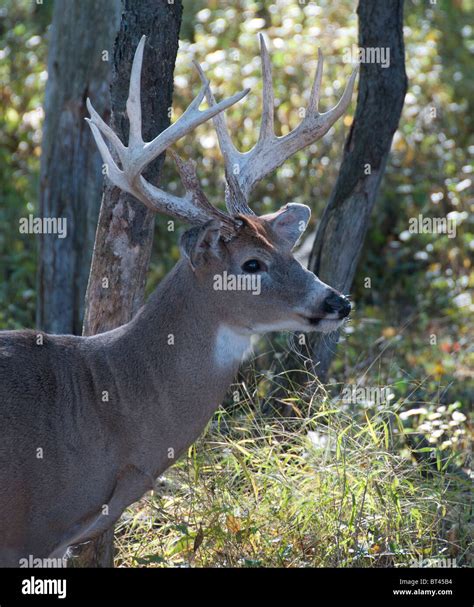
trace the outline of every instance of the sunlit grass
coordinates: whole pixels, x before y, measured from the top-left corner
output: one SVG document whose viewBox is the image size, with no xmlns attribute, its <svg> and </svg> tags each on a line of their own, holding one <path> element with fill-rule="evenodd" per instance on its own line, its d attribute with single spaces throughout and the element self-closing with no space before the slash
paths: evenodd
<svg viewBox="0 0 474 607">
<path fill-rule="evenodd" d="M 375 414 L 353 415 L 329 397 L 319 385 L 316 398 L 293 393 L 288 398 L 300 415 L 292 418 L 271 418 L 260 415 L 249 397 L 243 397 L 232 413 L 219 410 L 206 433 L 158 483 L 155 492 L 130 509 L 117 527 L 118 566 L 273 567 L 382 567 L 407 566 L 426 558 L 455 559 L 458 566 L 468 565 L 469 559 L 469 482 L 461 475 L 456 474 L 442 461 L 425 464 L 414 461 L 405 446 L 405 428 L 394 408 L 382 408 Z"/>
</svg>

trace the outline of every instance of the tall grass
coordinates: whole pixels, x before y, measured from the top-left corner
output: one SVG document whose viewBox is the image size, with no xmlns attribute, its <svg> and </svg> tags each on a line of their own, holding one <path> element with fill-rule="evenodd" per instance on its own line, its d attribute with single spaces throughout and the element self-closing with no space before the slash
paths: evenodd
<svg viewBox="0 0 474 607">
<path fill-rule="evenodd" d="M 291 418 L 265 417 L 258 413 L 251 395 L 244 395 L 231 412 L 220 409 L 205 434 L 157 484 L 155 491 L 127 512 L 117 527 L 118 565 L 133 566 L 257 567 L 376 567 L 409 566 L 426 559 L 455 559 L 457 566 L 469 565 L 469 484 L 463 475 L 456 474 L 443 462 L 425 465 L 414 461 L 405 447 L 405 428 L 393 407 L 379 410 L 376 415 L 356 415 L 342 408 L 320 387 L 297 394 L 292 390 L 286 401 L 293 405 L 296 416 Z"/>
</svg>

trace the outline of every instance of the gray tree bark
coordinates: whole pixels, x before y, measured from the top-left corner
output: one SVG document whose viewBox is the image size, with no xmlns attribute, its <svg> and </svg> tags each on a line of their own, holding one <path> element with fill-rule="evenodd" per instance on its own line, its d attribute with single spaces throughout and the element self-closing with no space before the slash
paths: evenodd
<svg viewBox="0 0 474 607">
<path fill-rule="evenodd" d="M 102 183 L 99 155 L 84 118 L 88 115 L 85 102 L 88 95 L 97 101 L 97 109 L 101 114 L 108 113 L 110 106 L 109 92 L 110 65 L 102 53 L 111 51 L 118 28 L 120 15 L 120 0 L 63 0 L 54 4 L 48 60 L 48 77 L 45 100 L 45 122 L 42 145 L 40 184 L 39 213 L 41 217 L 63 217 L 67 219 L 67 237 L 61 239 L 52 234 L 39 237 L 37 326 L 52 333 L 81 333 L 84 300 L 101 197 Z"/>
<path fill-rule="evenodd" d="M 348 293 L 352 284 L 373 208 L 385 169 L 393 137 L 398 125 L 407 88 L 407 80 L 405 69 L 403 31 L 403 0 L 392 0 L 385 2 L 374 0 L 360 0 L 357 11 L 359 18 L 359 47 L 389 48 L 390 52 L 390 65 L 386 68 L 376 63 L 361 63 L 356 114 L 345 144 L 343 158 L 338 178 L 322 217 L 316 236 L 309 262 L 309 268 L 324 281 L 344 293 Z M 337 341 L 337 337 L 331 341 L 315 333 L 309 345 L 318 377 L 325 382 Z"/>
<path fill-rule="evenodd" d="M 107 184 L 104 189 L 86 298 L 86 308 L 83 331 L 86 336 L 109 330 L 130 321 L 143 302 L 146 276 L 151 252 L 155 216 L 133 197 Z M 114 70 L 111 88 L 112 113 L 110 123 L 123 142 L 128 142 L 128 120 L 126 116 L 126 102 L 133 56 L 142 34 L 147 36 L 144 54 L 141 79 L 143 135 L 145 141 L 153 138 L 169 125 L 173 88 L 173 75 L 177 51 L 182 12 L 181 0 L 171 3 L 153 0 L 125 0 L 123 13 L 114 51 Z M 74 567 L 112 567 L 114 554 L 113 543 L 113 527 L 95 540 L 74 549 L 70 565 Z M 150 164 L 144 175 L 152 183 L 157 185 L 164 159 L 163 155 Z"/>
</svg>

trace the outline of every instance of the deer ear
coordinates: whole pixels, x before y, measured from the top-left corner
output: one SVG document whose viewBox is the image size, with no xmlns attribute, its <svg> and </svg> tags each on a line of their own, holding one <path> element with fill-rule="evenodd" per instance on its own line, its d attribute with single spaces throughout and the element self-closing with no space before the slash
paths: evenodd
<svg viewBox="0 0 474 607">
<path fill-rule="evenodd" d="M 186 231 L 182 236 L 180 242 L 181 253 L 187 258 L 193 270 L 211 256 L 219 256 L 220 252 L 220 247 L 219 240 L 221 235 L 220 228 L 220 223 L 216 220 L 212 220 L 200 226 L 194 227 Z"/>
<path fill-rule="evenodd" d="M 296 245 L 304 231 L 305 231 L 311 215 L 311 211 L 309 207 L 305 205 L 297 203 L 289 203 L 276 212 L 262 216 L 261 218 L 269 222 L 272 228 L 283 240 L 287 241 L 291 248 Z"/>
</svg>

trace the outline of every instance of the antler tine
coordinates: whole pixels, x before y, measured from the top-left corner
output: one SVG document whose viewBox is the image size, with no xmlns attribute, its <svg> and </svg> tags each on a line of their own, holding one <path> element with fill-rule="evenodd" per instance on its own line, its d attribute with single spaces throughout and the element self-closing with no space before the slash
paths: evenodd
<svg viewBox="0 0 474 607">
<path fill-rule="evenodd" d="M 329 125 L 329 128 L 344 114 L 349 105 L 351 101 L 355 80 L 357 76 L 359 70 L 359 66 L 356 66 L 353 71 L 347 83 L 344 91 L 341 97 L 336 105 L 332 109 L 325 113 L 320 116 L 327 117 L 327 121 Z"/>
<path fill-rule="evenodd" d="M 275 138 L 274 129 L 274 97 L 271 62 L 270 58 L 263 35 L 259 34 L 260 47 L 261 51 L 262 77 L 263 81 L 262 100 L 262 116 L 259 137 L 259 142 L 266 140 Z"/>
<path fill-rule="evenodd" d="M 254 215 L 254 213 L 247 204 L 246 197 L 242 191 L 237 175 L 240 169 L 240 159 L 244 156 L 236 148 L 233 144 L 226 124 L 224 114 L 220 113 L 213 117 L 213 123 L 217 136 L 221 152 L 224 160 L 226 184 L 225 193 L 225 199 L 227 210 L 231 216 L 241 214 Z M 206 93 L 206 98 L 210 107 L 215 107 L 216 101 L 211 89 L 207 86 Z M 203 83 L 208 82 L 204 72 L 198 62 L 194 62 Z"/>
<path fill-rule="evenodd" d="M 141 73 L 144 48 L 146 37 L 147 36 L 143 35 L 136 49 L 132 65 L 129 87 L 129 93 L 126 105 L 127 114 L 129 119 L 129 147 L 134 147 L 143 144 L 142 133 L 141 87 Z"/>
<path fill-rule="evenodd" d="M 213 123 L 218 139 L 220 148 L 225 160 L 233 158 L 238 152 L 232 142 L 230 135 L 228 131 L 223 112 L 221 112 L 213 117 Z M 203 85 L 207 101 L 210 107 L 215 107 L 217 104 L 213 93 L 208 84 L 209 82 L 202 68 L 198 62 L 194 60 L 193 63 L 197 70 Z"/>
<path fill-rule="evenodd" d="M 128 96 L 126 107 L 130 124 L 129 145 L 125 146 L 117 135 L 100 117 L 88 99 L 87 106 L 91 116 L 87 119 L 104 162 L 108 169 L 108 177 L 113 184 L 136 197 L 151 210 L 177 217 L 191 223 L 202 224 L 213 218 L 219 219 L 229 233 L 236 223 L 210 204 L 199 185 L 194 164 L 182 162 L 178 164 L 186 189 L 186 195 L 182 197 L 175 196 L 160 189 L 145 180 L 141 174 L 146 165 L 179 139 L 202 123 L 215 116 L 241 99 L 250 91 L 247 89 L 217 103 L 202 111 L 198 108 L 209 89 L 209 83 L 205 77 L 200 91 L 180 118 L 150 142 L 144 142 L 142 138 L 142 117 L 140 93 L 142 61 L 146 37 L 142 36 L 133 59 Z M 120 162 L 121 169 L 117 164 L 104 139 L 108 139 Z"/>
<path fill-rule="evenodd" d="M 318 59 L 316 72 L 311 91 L 307 111 L 317 115 L 319 108 L 319 101 L 322 78 L 323 71 L 324 57 L 323 53 L 319 47 L 318 50 Z"/>
<path fill-rule="evenodd" d="M 91 118 L 85 118 L 91 127 L 93 125 L 105 135 L 109 140 L 118 154 L 121 160 L 122 156 L 126 149 L 125 147 L 117 135 L 100 117 L 94 108 L 89 98 L 87 98 L 85 103 L 90 114 Z M 99 145 L 96 138 L 97 145 Z M 102 140 L 101 135 L 100 138 Z"/>
<path fill-rule="evenodd" d="M 94 121 L 93 113 L 96 113 L 88 99 L 87 101 L 88 107 L 92 109 L 91 115 L 93 118 L 85 118 L 91 129 L 98 148 L 105 164 L 107 166 L 109 179 L 116 185 L 125 191 L 129 191 L 129 186 L 122 171 L 117 166 L 109 150 L 97 125 Z M 104 123 L 102 123 L 103 127 L 106 127 L 108 136 L 112 139 L 111 134 L 116 137 L 115 133 Z M 123 145 L 117 137 L 118 142 L 123 148 Z"/>
</svg>

